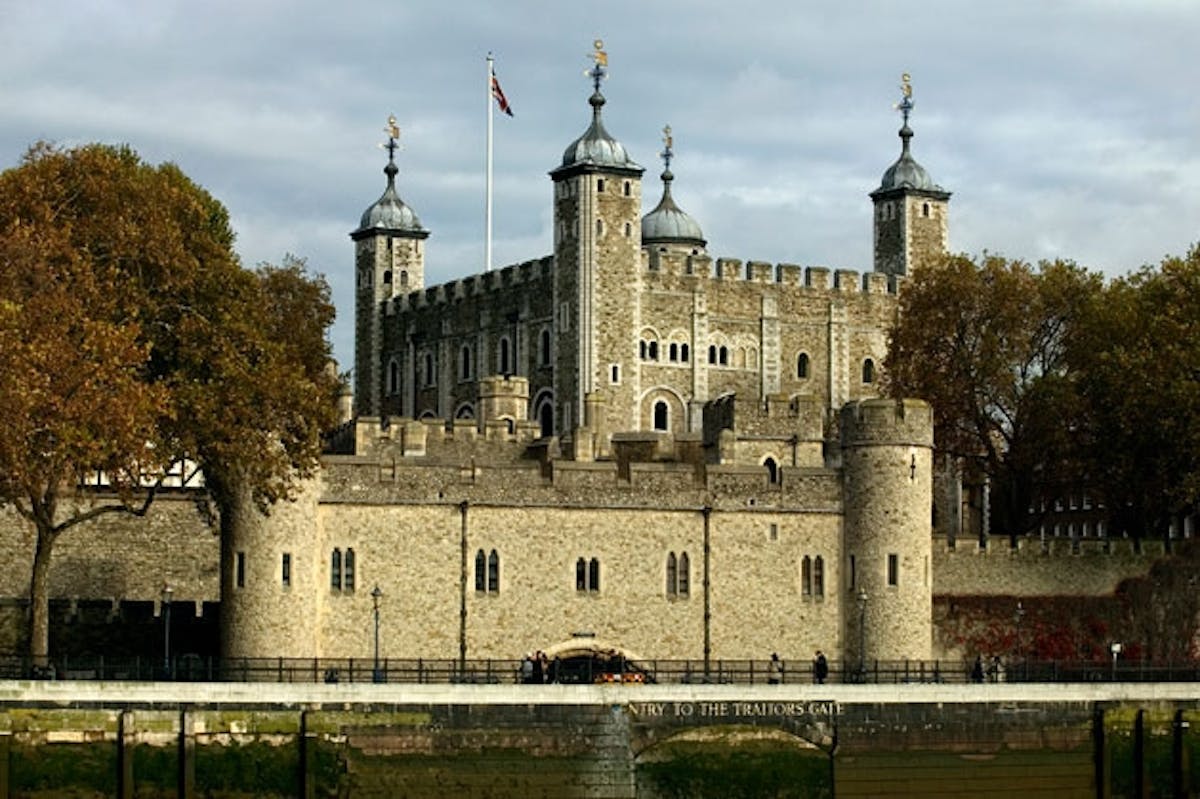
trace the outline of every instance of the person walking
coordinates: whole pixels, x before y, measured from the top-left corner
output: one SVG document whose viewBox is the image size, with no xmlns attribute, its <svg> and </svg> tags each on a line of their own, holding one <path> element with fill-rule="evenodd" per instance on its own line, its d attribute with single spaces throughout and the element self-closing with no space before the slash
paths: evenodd
<svg viewBox="0 0 1200 799">
<path fill-rule="evenodd" d="M 826 657 L 821 650 L 817 650 L 814 657 L 813 670 L 814 681 L 818 684 L 824 684 L 828 674 L 828 663 Z"/>
<path fill-rule="evenodd" d="M 977 655 L 971 670 L 970 675 L 971 681 L 975 683 L 982 683 L 984 679 L 984 668 L 982 662 L 981 656 Z"/>
<path fill-rule="evenodd" d="M 768 684 L 781 684 L 783 677 L 783 664 L 777 653 L 772 653 L 769 664 L 768 677 Z"/>
</svg>

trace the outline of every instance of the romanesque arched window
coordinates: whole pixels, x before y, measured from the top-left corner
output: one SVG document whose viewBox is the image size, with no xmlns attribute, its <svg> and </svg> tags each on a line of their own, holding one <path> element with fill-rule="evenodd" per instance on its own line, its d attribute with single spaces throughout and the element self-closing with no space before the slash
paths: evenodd
<svg viewBox="0 0 1200 799">
<path fill-rule="evenodd" d="M 690 562 L 686 552 L 681 552 L 679 557 L 678 566 L 678 596 L 688 596 L 690 591 Z"/>
<path fill-rule="evenodd" d="M 650 360 L 657 361 L 659 356 L 658 342 L 655 340 L 650 340 L 648 347 L 648 355 Z"/>
<path fill-rule="evenodd" d="M 487 591 L 490 593 L 498 593 L 500 582 L 500 560 L 497 552 L 494 548 L 488 555 L 487 564 Z"/>
<path fill-rule="evenodd" d="M 330 587 L 334 591 L 341 591 L 342 587 L 342 554 L 340 548 L 334 548 L 331 555 Z"/>
<path fill-rule="evenodd" d="M 677 343 L 671 342 L 668 347 L 668 360 L 673 363 L 679 361 L 679 349 Z"/>
<path fill-rule="evenodd" d="M 680 360 L 685 363 L 689 361 L 689 345 L 686 343 L 682 343 L 680 351 Z"/>
<path fill-rule="evenodd" d="M 666 592 L 668 596 L 675 596 L 677 592 L 678 565 L 676 556 L 674 552 L 669 552 L 666 565 Z"/>
<path fill-rule="evenodd" d="M 799 379 L 806 379 L 809 375 L 809 354 L 801 352 L 797 357 L 796 376 Z"/>
<path fill-rule="evenodd" d="M 773 485 L 781 483 L 781 476 L 779 467 L 774 458 L 769 457 L 764 460 L 764 465 L 767 471 L 769 483 Z"/>
<path fill-rule="evenodd" d="M 472 358 L 471 347 L 468 345 L 462 345 L 460 352 L 460 379 L 465 381 L 470 379 L 472 375 Z"/>
<path fill-rule="evenodd" d="M 813 559 L 813 595 L 819 597 L 824 597 L 824 566 L 823 557 L 818 555 Z"/>
<path fill-rule="evenodd" d="M 343 590 L 350 592 L 354 591 L 355 587 L 356 573 L 356 559 L 354 550 L 348 547 L 345 552 L 343 566 Z"/>
<path fill-rule="evenodd" d="M 870 384 L 874 382 L 875 376 L 875 364 L 871 358 L 868 358 L 863 361 L 862 368 L 862 384 Z"/>
<path fill-rule="evenodd" d="M 728 365 L 729 361 L 729 352 L 727 346 L 721 346 L 718 351 L 718 360 L 721 365 Z"/>
<path fill-rule="evenodd" d="M 812 578 L 812 562 L 810 556 L 804 555 L 801 561 L 801 592 L 803 596 L 811 596 L 813 587 Z"/>
<path fill-rule="evenodd" d="M 508 337 L 500 337 L 499 344 L 498 367 L 498 372 L 502 375 L 506 376 L 511 374 L 511 362 L 510 343 Z"/>
<path fill-rule="evenodd" d="M 576 590 L 580 592 L 598 592 L 600 588 L 600 567 L 599 560 L 593 557 L 589 560 L 581 557 L 576 560 Z"/>
<path fill-rule="evenodd" d="M 486 557 L 483 550 L 479 549 L 476 554 L 475 559 L 474 577 L 475 591 L 481 593 L 486 590 Z"/>
<path fill-rule="evenodd" d="M 666 402 L 662 400 L 655 401 L 653 412 L 653 429 L 659 431 L 665 431 L 669 430 L 669 408 Z"/>
</svg>

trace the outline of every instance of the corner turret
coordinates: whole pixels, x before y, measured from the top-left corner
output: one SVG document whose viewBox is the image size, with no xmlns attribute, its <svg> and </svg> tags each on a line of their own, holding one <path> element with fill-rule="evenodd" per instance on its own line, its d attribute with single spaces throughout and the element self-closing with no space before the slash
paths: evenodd
<svg viewBox="0 0 1200 799">
<path fill-rule="evenodd" d="M 424 289 L 424 240 L 429 236 L 414 211 L 397 195 L 395 180 L 398 170 L 394 158 L 400 133 L 394 116 L 390 116 L 385 131 L 388 135 L 388 162 L 384 169 L 388 183 L 382 196 L 363 213 L 359 227 L 349 235 L 355 243 L 356 286 L 354 395 L 357 415 L 373 415 L 399 412 L 399 408 L 385 405 L 382 319 L 386 302 L 396 296 Z M 389 395 L 398 395 L 398 386 L 390 386 Z"/>
<path fill-rule="evenodd" d="M 624 147 L 605 130 L 601 112 L 606 101 L 599 88 L 607 73 L 608 57 L 600 40 L 594 41 L 594 67 L 587 73 L 593 82 L 592 121 L 588 129 L 565 150 L 561 165 L 549 173 L 554 183 L 554 332 L 561 344 L 555 371 L 555 433 L 566 435 L 584 423 L 588 395 L 603 394 L 606 419 L 591 420 L 599 429 L 622 429 L 635 412 L 634 350 L 629 343 L 636 341 L 638 282 L 640 267 L 640 220 L 642 167 L 630 159 Z"/>
<path fill-rule="evenodd" d="M 671 187 L 674 177 L 670 169 L 670 162 L 674 155 L 672 130 L 668 124 L 663 130 L 664 151 L 660 154 L 664 162 L 664 170 L 661 176 L 663 184 L 663 194 L 657 206 L 642 218 L 641 225 L 642 247 L 662 252 L 675 252 L 687 255 L 703 255 L 706 242 L 699 224 L 676 204 L 671 193 Z"/>
<path fill-rule="evenodd" d="M 902 101 L 896 105 L 903 115 L 903 125 L 899 132 L 903 150 L 897 161 L 884 172 L 879 187 L 870 194 L 874 204 L 874 270 L 894 276 L 907 276 L 922 265 L 933 262 L 946 252 L 948 244 L 948 203 L 951 193 L 934 183 L 926 169 L 916 162 L 911 153 L 912 130 L 909 126 L 909 116 L 913 108 L 910 78 L 906 72 L 902 77 Z"/>
</svg>

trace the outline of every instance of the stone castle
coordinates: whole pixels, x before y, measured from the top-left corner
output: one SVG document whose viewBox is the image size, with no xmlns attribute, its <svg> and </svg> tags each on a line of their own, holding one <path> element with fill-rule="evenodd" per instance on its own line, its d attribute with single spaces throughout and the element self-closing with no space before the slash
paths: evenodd
<svg viewBox="0 0 1200 799">
<path fill-rule="evenodd" d="M 394 658 L 512 658 L 583 636 L 645 659 L 811 658 L 817 648 L 842 659 L 928 659 L 948 653 L 934 636 L 933 597 L 971 591 L 1003 595 L 1062 591 L 1062 569 L 1053 552 L 936 546 L 932 416 L 925 402 L 879 398 L 880 370 L 904 278 L 946 252 L 949 196 L 912 157 L 907 80 L 900 154 L 873 192 L 874 266 L 868 274 L 711 257 L 700 225 L 672 197 L 672 139 L 666 130 L 661 199 L 642 215 L 642 169 L 603 124 L 604 59 L 596 58 L 589 125 L 550 172 L 555 246 L 549 256 L 435 286 L 424 285 L 427 230 L 397 192 L 394 138 L 386 167 L 386 188 L 352 233 L 356 274 L 354 408 L 331 436 L 323 470 L 294 503 L 281 503 L 266 517 L 249 508 L 238 533 L 219 542 L 181 502 L 161 501 L 139 535 L 189 553 L 183 564 L 169 547 L 127 571 L 105 544 L 66 541 L 51 585 L 57 596 L 155 600 L 163 577 L 200 610 L 220 598 L 221 654 L 232 657 L 368 657 L 373 649 L 371 614 L 380 607 L 380 656 Z M 1153 551 L 1117 555 L 1106 546 L 1060 555 L 1102 557 L 1109 565 L 1082 570 L 1075 590 L 1100 595 L 1153 561 Z M 939 522 L 953 530 L 963 502 L 939 496 Z M 98 561 L 127 578 L 98 573 Z"/>
</svg>

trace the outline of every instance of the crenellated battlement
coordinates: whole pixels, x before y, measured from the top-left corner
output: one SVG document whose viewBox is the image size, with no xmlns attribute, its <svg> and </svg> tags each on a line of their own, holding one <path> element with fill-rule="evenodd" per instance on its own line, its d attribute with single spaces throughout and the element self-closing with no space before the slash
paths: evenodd
<svg viewBox="0 0 1200 799">
<path fill-rule="evenodd" d="M 473 298 L 482 298 L 520 286 L 535 286 L 539 283 L 550 279 L 553 268 L 553 255 L 508 266 L 496 270 L 476 274 L 395 297 L 388 302 L 386 312 L 390 315 L 400 312 L 427 308 Z"/>
<path fill-rule="evenodd" d="M 1056 596 L 1110 596 L 1125 579 L 1147 573 L 1155 563 L 1171 554 L 1162 541 L 1143 541 L 1140 545 L 1129 539 L 1018 538 L 1014 548 L 1006 537 L 992 537 L 985 548 L 976 540 L 956 541 L 939 536 L 932 541 L 934 593 L 945 596 L 992 596 L 1015 597 Z"/>
<path fill-rule="evenodd" d="M 769 262 L 722 257 L 714 259 L 705 255 L 643 249 L 642 268 L 649 275 L 660 275 L 664 278 L 679 278 L 684 277 L 703 278 L 722 283 L 745 283 L 786 286 L 818 292 L 897 295 L 903 278 L 879 272 L 861 272 L 817 266 L 804 267 L 789 263 L 773 264 Z"/>
<path fill-rule="evenodd" d="M 840 416 L 842 444 L 843 448 L 884 444 L 933 447 L 933 420 L 931 407 L 924 400 L 910 399 L 899 400 L 887 399 L 871 399 L 849 403 L 843 408 Z"/>
<path fill-rule="evenodd" d="M 977 558 L 993 560 L 1014 560 L 1030 561 L 1048 558 L 1110 557 L 1125 560 L 1132 558 L 1150 563 L 1170 554 L 1162 540 L 1138 541 L 1126 538 L 1070 538 L 1066 537 L 1032 538 L 1017 538 L 1014 546 L 1007 537 L 993 537 L 985 547 L 978 540 L 958 541 L 942 536 L 935 536 L 935 549 L 944 549 L 948 558 Z"/>
</svg>

